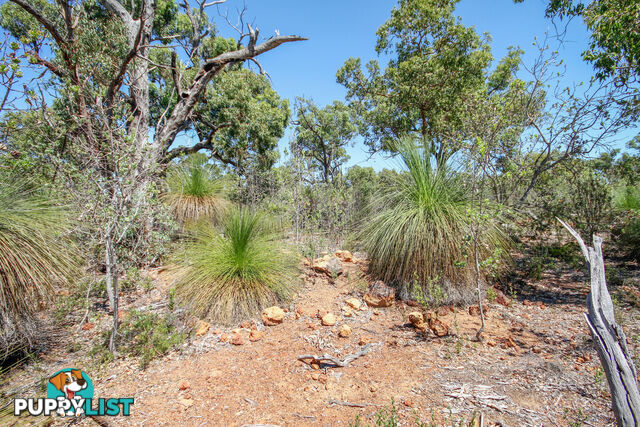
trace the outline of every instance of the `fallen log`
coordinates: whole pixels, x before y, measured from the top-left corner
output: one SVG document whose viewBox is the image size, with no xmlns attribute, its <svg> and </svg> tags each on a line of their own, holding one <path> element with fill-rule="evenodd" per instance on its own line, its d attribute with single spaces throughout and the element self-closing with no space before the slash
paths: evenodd
<svg viewBox="0 0 640 427">
<path fill-rule="evenodd" d="M 588 311 L 585 315 L 593 340 L 594 344 L 607 378 L 611 394 L 613 410 L 615 414 L 618 426 L 633 427 L 640 425 L 640 392 L 638 388 L 636 369 L 627 347 L 626 337 L 621 327 L 615 322 L 613 302 L 607 289 L 605 277 L 605 269 L 602 251 L 602 239 L 594 234 L 593 239 L 593 247 L 587 247 L 578 232 L 563 221 L 558 219 L 577 241 L 588 264 L 590 272 L 590 283 L 591 289 L 586 302 Z"/>
</svg>

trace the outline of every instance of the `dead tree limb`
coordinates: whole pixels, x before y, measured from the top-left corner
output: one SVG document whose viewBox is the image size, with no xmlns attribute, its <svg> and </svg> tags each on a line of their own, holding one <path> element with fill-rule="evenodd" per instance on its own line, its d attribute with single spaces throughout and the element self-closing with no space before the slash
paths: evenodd
<svg viewBox="0 0 640 427">
<path fill-rule="evenodd" d="M 593 239 L 593 247 L 587 247 L 579 234 L 562 220 L 558 219 L 577 241 L 589 265 L 591 290 L 587 297 L 587 305 L 588 311 L 585 316 L 592 335 L 595 347 L 605 371 L 611 393 L 613 410 L 616 417 L 618 426 L 633 427 L 640 425 L 640 393 L 637 382 L 637 372 L 627 347 L 626 337 L 622 329 L 615 321 L 613 303 L 607 289 L 605 277 L 605 269 L 602 251 L 602 239 L 594 234 Z"/>
<path fill-rule="evenodd" d="M 320 364 L 326 361 L 330 362 L 337 367 L 344 367 L 351 363 L 354 360 L 358 358 L 367 354 L 371 349 L 374 344 L 372 343 L 366 345 L 360 350 L 356 353 L 352 354 L 348 356 L 342 361 L 328 354 L 325 354 L 321 356 L 311 355 L 302 355 L 297 358 L 299 360 L 309 364 L 314 363 Z"/>
</svg>

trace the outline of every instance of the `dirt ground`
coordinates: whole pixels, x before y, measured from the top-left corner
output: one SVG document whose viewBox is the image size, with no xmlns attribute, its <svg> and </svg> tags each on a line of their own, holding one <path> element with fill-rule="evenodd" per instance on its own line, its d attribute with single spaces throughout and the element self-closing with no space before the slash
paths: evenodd
<svg viewBox="0 0 640 427">
<path fill-rule="evenodd" d="M 467 308 L 440 309 L 438 316 L 449 328 L 449 336 L 440 337 L 417 330 L 408 322 L 408 313 L 420 309 L 400 302 L 386 308 L 364 307 L 347 316 L 343 308 L 348 297 L 361 298 L 366 290 L 366 262 L 343 262 L 344 273 L 335 280 L 306 266 L 301 276 L 305 284 L 288 307 L 284 323 L 265 327 L 259 318 L 228 329 L 213 325 L 205 335 L 191 337 L 179 349 L 153 361 L 146 370 L 141 370 L 135 360 L 122 357 L 98 368 L 82 351 L 71 353 L 63 346 L 51 348 L 40 360 L 12 374 L 15 379 L 31 378 L 74 364 L 91 374 L 97 397 L 135 397 L 131 416 L 102 418 L 110 425 L 316 425 L 348 425 L 357 422 L 375 424 L 381 412 L 394 409 L 400 425 L 468 425 L 482 417 L 485 425 L 580 425 L 603 426 L 614 424 L 607 385 L 591 340 L 583 314 L 587 285 L 583 272 L 560 268 L 546 273 L 535 283 L 522 281 L 510 290 L 505 289 L 507 304 L 489 303 L 483 341 L 475 342 L 475 333 L 480 325 L 480 314 L 470 315 Z M 125 308 L 162 305 L 169 285 L 164 273 L 152 272 L 155 288 L 127 299 Z M 619 309 L 619 320 L 628 335 L 631 352 L 637 355 L 640 329 L 637 309 Z M 297 359 L 299 355 L 329 355 L 340 360 L 363 349 L 369 343 L 369 352 L 342 368 L 328 364 L 313 366 Z M 79 339 L 92 340 L 100 328 L 82 330 L 75 325 L 67 329 Z M 322 326 L 317 311 L 333 312 L 338 320 L 335 326 Z M 351 327 L 352 335 L 343 339 L 338 333 L 343 324 Z M 235 328 L 243 343 L 237 346 L 229 342 Z M 87 417 L 72 423 L 91 426 L 97 422 Z M 248 340 L 251 329 L 261 331 L 258 341 Z M 55 424 L 69 424 L 56 419 Z"/>
</svg>

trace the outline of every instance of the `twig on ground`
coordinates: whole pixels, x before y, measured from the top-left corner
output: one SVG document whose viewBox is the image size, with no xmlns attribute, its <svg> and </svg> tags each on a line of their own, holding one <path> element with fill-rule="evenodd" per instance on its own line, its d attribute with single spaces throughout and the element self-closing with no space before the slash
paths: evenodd
<svg viewBox="0 0 640 427">
<path fill-rule="evenodd" d="M 365 403 L 355 403 L 343 401 L 341 401 L 334 399 L 329 400 L 329 405 L 332 406 L 336 405 L 354 407 L 363 408 L 367 406 L 367 404 Z"/>
<path fill-rule="evenodd" d="M 328 354 L 325 354 L 321 356 L 311 355 L 302 355 L 297 357 L 297 359 L 304 362 L 308 364 L 315 363 L 320 364 L 324 361 L 329 361 L 337 367 L 344 367 L 351 363 L 354 360 L 360 357 L 366 355 L 370 351 L 374 344 L 375 343 L 371 343 L 364 346 L 361 350 L 356 353 L 349 355 L 342 361 Z"/>
</svg>

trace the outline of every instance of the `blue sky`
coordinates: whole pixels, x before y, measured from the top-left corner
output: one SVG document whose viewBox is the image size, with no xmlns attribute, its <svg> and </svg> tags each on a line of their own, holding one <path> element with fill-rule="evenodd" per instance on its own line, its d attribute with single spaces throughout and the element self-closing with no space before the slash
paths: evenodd
<svg viewBox="0 0 640 427">
<path fill-rule="evenodd" d="M 357 0 L 340 1 L 246 0 L 229 0 L 219 8 L 220 12 L 228 11 L 230 17 L 237 16 L 237 9 L 247 5 L 246 21 L 255 23 L 264 37 L 269 37 L 277 28 L 281 34 L 295 34 L 305 36 L 310 40 L 284 45 L 261 56 L 260 61 L 272 80 L 273 87 L 283 96 L 293 101 L 297 95 L 311 98 L 321 106 L 336 100 L 344 100 L 345 90 L 335 79 L 336 72 L 349 57 L 361 57 L 364 62 L 375 57 L 376 30 L 385 22 L 396 2 L 377 0 L 373 1 Z M 515 5 L 512 0 L 461 0 L 456 11 L 466 26 L 474 26 L 478 33 L 490 32 L 492 49 L 496 61 L 505 55 L 509 46 L 519 46 L 525 50 L 525 63 L 536 57 L 532 43 L 535 37 L 542 38 L 547 30 L 553 30 L 552 23 L 544 17 L 545 0 L 529 0 Z M 567 66 L 565 78 L 567 83 L 588 80 L 592 73 L 591 66 L 583 62 L 580 55 L 587 45 L 588 35 L 582 23 L 575 19 L 569 27 L 565 44 L 560 52 Z M 394 161 L 389 162 L 380 156 L 370 159 L 362 143 L 358 140 L 353 148 L 348 149 L 351 159 L 348 164 L 370 165 L 377 169 L 394 166 Z M 222 34 L 231 36 L 235 34 L 222 19 L 216 16 L 215 10 L 209 10 L 210 14 L 216 21 Z M 281 150 L 288 145 L 290 129 L 280 143 Z"/>
</svg>

